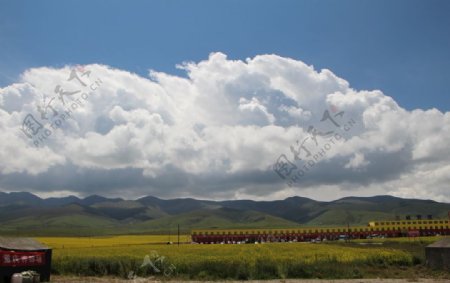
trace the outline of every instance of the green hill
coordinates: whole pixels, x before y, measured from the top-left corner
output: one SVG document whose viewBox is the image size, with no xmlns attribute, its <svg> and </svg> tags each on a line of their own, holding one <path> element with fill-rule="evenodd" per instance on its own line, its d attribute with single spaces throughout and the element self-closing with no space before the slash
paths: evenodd
<svg viewBox="0 0 450 283">
<path fill-rule="evenodd" d="M 266 201 L 239 200 L 231 201 L 216 201 L 189 199 L 173 199 L 165 200 L 150 196 L 135 200 L 111 199 L 99 196 L 92 196 L 82 199 L 72 196 L 61 198 L 42 199 L 30 193 L 0 193 L 0 234 L 17 235 L 86 235 L 138 234 L 157 234 L 174 233 L 179 224 L 183 233 L 187 233 L 192 229 L 209 228 L 278 228 L 308 226 L 331 226 L 364 225 L 373 220 L 393 220 L 397 218 L 404 218 L 408 215 L 414 218 L 418 215 L 425 217 L 432 214 L 434 218 L 445 218 L 450 210 L 450 204 L 428 200 L 406 199 L 389 196 L 361 197 L 350 197 L 328 202 L 322 202 L 300 197 L 292 197 L 284 200 Z"/>
<path fill-rule="evenodd" d="M 158 219 L 145 221 L 134 226 L 140 230 L 155 231 L 168 231 L 169 227 L 175 228 L 179 224 L 184 231 L 196 228 L 203 228 L 207 229 L 220 228 L 243 228 L 284 227 L 296 227 L 300 224 L 259 212 L 246 210 L 239 210 L 228 208 L 220 208 L 218 209 L 209 209 L 197 210 L 187 213 L 163 217 Z"/>
</svg>

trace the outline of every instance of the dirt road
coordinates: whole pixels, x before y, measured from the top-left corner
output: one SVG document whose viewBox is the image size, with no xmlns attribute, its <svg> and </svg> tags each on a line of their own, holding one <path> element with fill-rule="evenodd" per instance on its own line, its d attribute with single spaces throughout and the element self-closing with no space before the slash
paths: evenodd
<svg viewBox="0 0 450 283">
<path fill-rule="evenodd" d="M 167 281 L 163 281 L 152 279 L 146 279 L 142 278 L 129 280 L 110 278 L 86 277 L 69 277 L 53 276 L 51 282 L 62 283 L 149 283 L 170 282 L 174 283 L 178 282 L 189 283 L 217 283 L 221 282 L 232 283 L 409 283 L 413 282 L 422 283 L 450 283 L 450 280 L 442 279 L 358 279 L 336 280 L 305 279 L 305 280 L 300 279 L 262 280 L 240 281 L 181 281 L 174 279 Z"/>
</svg>

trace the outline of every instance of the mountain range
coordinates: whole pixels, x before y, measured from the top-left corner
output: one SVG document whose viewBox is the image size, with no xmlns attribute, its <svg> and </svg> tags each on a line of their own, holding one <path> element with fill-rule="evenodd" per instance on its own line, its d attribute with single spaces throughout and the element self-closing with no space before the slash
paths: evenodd
<svg viewBox="0 0 450 283">
<path fill-rule="evenodd" d="M 68 235 L 88 236 L 122 234 L 160 234 L 175 233 L 179 224 L 182 233 L 188 233 L 192 228 L 278 228 L 308 226 L 364 225 L 373 220 L 393 220 L 397 217 L 404 218 L 408 215 L 415 217 L 419 215 L 426 216 L 431 215 L 435 218 L 446 218 L 450 209 L 450 204 L 430 200 L 406 199 L 391 196 L 357 197 L 348 197 L 329 202 L 319 201 L 297 196 L 279 200 L 269 201 L 235 200 L 222 201 L 200 200 L 190 198 L 166 199 L 149 196 L 133 200 L 127 200 L 120 198 L 108 198 L 96 195 L 80 198 L 73 196 L 44 199 L 27 192 L 14 192 L 8 193 L 0 192 L 0 234 L 37 236 Z"/>
</svg>

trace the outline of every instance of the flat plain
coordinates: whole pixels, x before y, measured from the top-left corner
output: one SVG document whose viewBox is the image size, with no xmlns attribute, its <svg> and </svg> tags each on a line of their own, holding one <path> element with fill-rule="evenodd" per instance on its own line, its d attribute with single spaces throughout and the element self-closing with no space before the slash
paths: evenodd
<svg viewBox="0 0 450 283">
<path fill-rule="evenodd" d="M 180 235 L 181 244 L 177 246 L 177 237 L 172 235 L 142 235 L 136 236 L 91 237 L 46 237 L 37 239 L 53 248 L 53 270 L 60 280 L 69 280 L 70 276 L 84 280 L 95 277 L 99 280 L 102 278 L 131 279 L 137 282 L 151 282 L 162 280 L 261 280 L 294 278 L 311 279 L 367 279 L 382 278 L 416 280 L 420 278 L 439 280 L 450 280 L 450 271 L 430 270 L 425 264 L 424 247 L 438 239 L 438 237 L 416 238 L 357 240 L 347 242 L 289 243 L 239 244 L 230 245 L 210 244 L 189 244 L 189 235 Z"/>
</svg>

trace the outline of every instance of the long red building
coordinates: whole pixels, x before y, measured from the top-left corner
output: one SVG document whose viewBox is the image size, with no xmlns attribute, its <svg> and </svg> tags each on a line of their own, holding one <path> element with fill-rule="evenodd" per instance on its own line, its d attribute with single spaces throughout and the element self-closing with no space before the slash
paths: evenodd
<svg viewBox="0 0 450 283">
<path fill-rule="evenodd" d="M 239 243 L 270 242 L 278 242 L 324 240 L 353 239 L 361 239 L 375 237 L 405 237 L 445 235 L 450 235 L 450 219 L 428 219 L 426 220 L 410 220 L 378 221 L 370 222 L 365 226 L 331 227 L 304 227 L 273 229 L 196 229 L 191 231 L 191 237 L 193 242 L 198 243 Z"/>
</svg>

